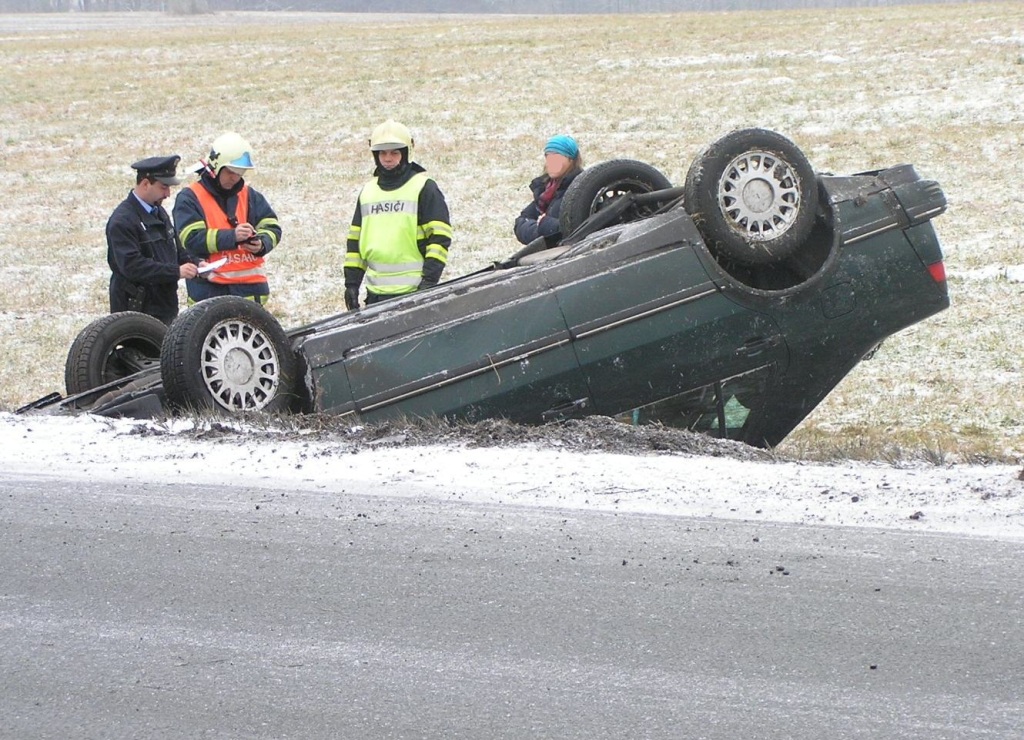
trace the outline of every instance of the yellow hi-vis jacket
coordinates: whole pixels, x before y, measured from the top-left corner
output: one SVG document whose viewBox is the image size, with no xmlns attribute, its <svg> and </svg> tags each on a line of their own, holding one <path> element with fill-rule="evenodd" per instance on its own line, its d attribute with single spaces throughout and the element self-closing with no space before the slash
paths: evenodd
<svg viewBox="0 0 1024 740">
<path fill-rule="evenodd" d="M 422 236 L 418 220 L 418 197 L 429 178 L 425 173 L 417 173 L 398 189 L 387 191 L 381 189 L 375 179 L 364 186 L 359 197 L 361 213 L 361 227 L 359 231 L 359 256 L 365 264 L 367 289 L 379 295 L 399 295 L 415 291 L 420 283 L 424 257 L 418 246 L 418 239 Z"/>
</svg>

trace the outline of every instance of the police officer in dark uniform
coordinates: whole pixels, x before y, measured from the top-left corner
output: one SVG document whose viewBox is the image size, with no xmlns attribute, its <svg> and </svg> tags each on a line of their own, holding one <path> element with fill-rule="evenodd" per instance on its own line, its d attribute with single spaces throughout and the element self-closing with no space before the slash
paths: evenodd
<svg viewBox="0 0 1024 740">
<path fill-rule="evenodd" d="M 170 195 L 170 186 L 181 184 L 176 172 L 180 156 L 153 156 L 130 165 L 136 172 L 136 186 L 110 216 L 106 226 L 107 260 L 112 273 L 109 288 L 110 309 L 112 313 L 124 311 L 140 311 L 169 324 L 178 313 L 178 280 L 196 277 L 204 261 L 191 258 L 182 247 L 170 218 L 160 204 Z"/>
</svg>

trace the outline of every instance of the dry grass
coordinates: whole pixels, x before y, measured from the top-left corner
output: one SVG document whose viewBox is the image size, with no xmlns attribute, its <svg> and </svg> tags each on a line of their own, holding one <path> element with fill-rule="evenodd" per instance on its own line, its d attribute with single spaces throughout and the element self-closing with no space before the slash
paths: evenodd
<svg viewBox="0 0 1024 740">
<path fill-rule="evenodd" d="M 908 161 L 943 184 L 952 205 L 936 224 L 945 247 L 954 308 L 888 341 L 873 360 L 862 364 L 785 443 L 793 449 L 894 456 L 900 448 L 1005 459 L 1024 453 L 1021 347 L 1024 285 L 986 267 L 1022 264 L 1020 163 L 1024 94 L 1024 5 L 1005 3 L 785 12 L 569 17 L 388 17 L 281 14 L 223 14 L 206 17 L 66 15 L 0 17 L 0 122 L 3 204 L 0 210 L 0 328 L 0 408 L 9 409 L 62 386 L 64 353 L 79 329 L 107 309 L 104 222 L 131 185 L 130 161 L 150 154 L 176 152 L 193 162 L 222 130 L 237 129 L 253 142 L 260 168 L 252 181 L 276 207 L 286 230 L 282 246 L 270 257 L 274 310 L 287 327 L 342 309 L 340 257 L 355 194 L 371 170 L 365 143 L 371 126 L 390 115 L 406 122 L 417 136 L 417 157 L 448 195 L 456 231 L 449 276 L 471 271 L 516 250 L 510 223 L 527 198 L 526 183 L 541 168 L 540 143 L 548 134 L 568 129 L 579 138 L 589 163 L 622 156 L 647 160 L 680 183 L 692 158 L 705 144 L 730 128 L 754 125 L 777 129 L 797 141 L 820 171 L 852 172 Z M 144 28 L 149 47 L 140 50 L 134 41 Z"/>
</svg>

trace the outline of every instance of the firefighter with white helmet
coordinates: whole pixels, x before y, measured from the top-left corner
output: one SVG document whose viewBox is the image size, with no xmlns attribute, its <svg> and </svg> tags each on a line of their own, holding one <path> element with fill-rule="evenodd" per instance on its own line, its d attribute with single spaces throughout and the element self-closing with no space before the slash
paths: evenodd
<svg viewBox="0 0 1024 740">
<path fill-rule="evenodd" d="M 265 266 L 265 256 L 279 244 L 282 232 L 277 216 L 263 195 L 248 185 L 244 179 L 255 167 L 253 152 L 247 140 L 235 132 L 227 132 L 216 138 L 199 171 L 200 178 L 179 193 L 173 211 L 175 224 L 185 250 L 214 264 L 223 258 L 224 262 L 213 271 L 187 282 L 189 304 L 220 295 L 234 295 L 251 299 L 265 306 L 270 295 Z"/>
<path fill-rule="evenodd" d="M 346 307 L 350 310 L 359 309 L 359 290 L 365 278 L 366 284 L 366 305 L 437 285 L 446 264 L 452 235 L 448 206 L 441 191 L 422 166 L 412 161 L 414 139 L 406 126 L 394 120 L 388 120 L 373 129 L 368 144 L 375 162 L 374 177 L 360 191 L 349 231 L 344 269 Z"/>
</svg>

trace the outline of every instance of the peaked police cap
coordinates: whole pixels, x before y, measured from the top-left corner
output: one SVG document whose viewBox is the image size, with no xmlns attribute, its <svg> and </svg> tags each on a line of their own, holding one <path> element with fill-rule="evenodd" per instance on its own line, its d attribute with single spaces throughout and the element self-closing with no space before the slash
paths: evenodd
<svg viewBox="0 0 1024 740">
<path fill-rule="evenodd" d="M 156 156 L 143 159 L 134 163 L 130 166 L 144 177 L 161 182 L 168 185 L 178 185 L 181 181 L 177 176 L 177 167 L 181 158 L 177 155 L 169 156 Z"/>
</svg>

